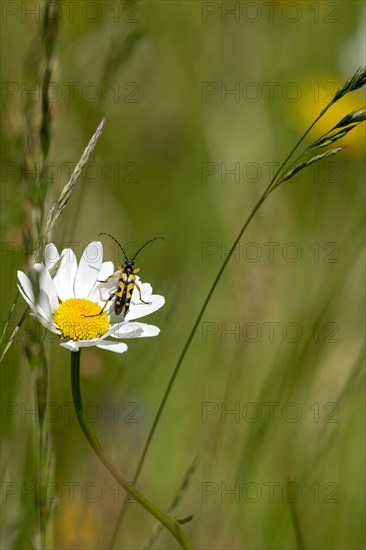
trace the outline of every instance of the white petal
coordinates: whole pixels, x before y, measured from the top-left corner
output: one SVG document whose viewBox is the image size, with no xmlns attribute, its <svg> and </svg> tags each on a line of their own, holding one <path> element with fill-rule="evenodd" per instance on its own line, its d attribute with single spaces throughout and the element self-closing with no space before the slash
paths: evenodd
<svg viewBox="0 0 366 550">
<path fill-rule="evenodd" d="M 152 337 L 156 336 L 160 334 L 160 328 L 156 326 L 147 324 L 139 323 L 140 327 L 141 326 L 143 333 L 142 331 L 141 337 Z"/>
<path fill-rule="evenodd" d="M 61 346 L 67 347 L 74 350 L 84 347 L 91 347 L 103 342 L 104 338 L 108 337 L 108 332 L 101 337 L 92 339 L 76 341 L 70 340 L 67 342 L 60 343 Z"/>
<path fill-rule="evenodd" d="M 40 314 L 42 314 L 43 313 L 46 319 L 50 320 L 54 319 L 53 318 L 52 312 L 55 311 L 51 309 L 51 303 L 50 305 L 49 295 L 42 289 L 40 289 L 39 294 L 39 303 L 35 305 Z"/>
<path fill-rule="evenodd" d="M 52 312 L 56 310 L 59 304 L 56 291 L 54 287 L 52 279 L 49 272 L 44 265 L 41 265 L 39 272 L 39 280 L 40 294 L 42 290 L 47 294 Z M 41 304 L 41 298 L 40 301 Z"/>
<path fill-rule="evenodd" d="M 146 299 L 152 295 L 152 286 L 148 283 L 141 283 L 143 284 L 139 284 L 141 291 L 142 296 L 147 302 L 148 300 Z"/>
<path fill-rule="evenodd" d="M 61 262 L 58 269 L 56 274 L 53 279 L 54 286 L 56 290 L 58 297 L 63 301 L 70 298 L 74 298 L 74 282 L 77 270 L 77 260 L 75 255 L 73 251 L 69 248 L 63 250 L 61 254 Z"/>
<path fill-rule="evenodd" d="M 108 299 L 113 306 L 113 299 L 117 288 L 116 285 L 116 281 L 119 279 L 114 279 L 113 287 L 108 284 L 108 286 L 104 285 L 96 285 L 90 295 L 89 300 L 96 302 L 98 302 L 103 308 Z M 106 307 L 106 311 L 109 311 L 110 306 L 109 303 Z"/>
<path fill-rule="evenodd" d="M 60 343 L 60 345 L 72 351 L 73 352 L 75 352 L 79 350 L 79 348 L 76 342 L 72 341 L 67 341 L 69 342 Z"/>
<path fill-rule="evenodd" d="M 45 263 L 47 269 L 49 272 L 52 268 L 58 261 L 60 257 L 58 251 L 56 247 L 53 243 L 50 243 L 46 245 L 44 253 Z"/>
<path fill-rule="evenodd" d="M 97 348 L 115 352 L 116 353 L 122 353 L 126 351 L 127 351 L 128 347 L 125 343 L 121 342 L 118 342 L 104 341 L 103 344 L 97 344 L 96 346 Z"/>
<path fill-rule="evenodd" d="M 113 335 L 115 331 L 119 329 L 119 325 L 117 324 L 111 324 L 111 325 L 108 331 L 101 336 L 100 339 L 104 339 L 111 335 Z"/>
<path fill-rule="evenodd" d="M 93 340 L 88 340 L 76 341 L 68 340 L 70 341 L 60 343 L 60 345 L 69 349 L 72 351 L 76 351 L 81 348 L 95 346 L 97 343 L 103 341 L 99 339 L 91 339 Z"/>
<path fill-rule="evenodd" d="M 17 271 L 18 279 L 24 291 L 32 303 L 34 303 L 34 294 L 31 282 L 27 276 L 22 272 L 21 271 Z"/>
<path fill-rule="evenodd" d="M 33 312 L 37 315 L 37 309 L 35 305 L 30 299 L 24 291 L 22 287 L 19 285 L 17 285 L 19 291 L 22 296 L 29 306 Z"/>
<path fill-rule="evenodd" d="M 113 262 L 109 261 L 102 263 L 99 275 L 99 280 L 102 281 L 106 280 L 108 277 L 114 273 L 114 266 Z"/>
<path fill-rule="evenodd" d="M 54 322 L 46 319 L 42 316 L 37 316 L 38 321 L 48 330 L 54 333 L 59 335 L 60 333 L 60 331 Z"/>
<path fill-rule="evenodd" d="M 111 335 L 116 338 L 136 338 L 141 336 L 142 330 L 139 323 L 131 323 L 123 321 L 112 325 Z"/>
<path fill-rule="evenodd" d="M 84 251 L 78 267 L 74 283 L 74 288 L 75 296 L 79 298 L 88 298 L 95 284 L 99 277 L 99 274 L 102 262 L 103 252 L 102 244 L 98 241 L 94 241 L 88 245 Z"/>
<path fill-rule="evenodd" d="M 145 301 L 149 301 L 148 299 L 152 294 L 152 287 L 150 283 L 142 283 L 138 275 L 136 277 L 136 282 L 140 288 L 142 297 Z"/>
<path fill-rule="evenodd" d="M 156 336 L 160 333 L 160 329 L 156 326 L 137 322 L 131 323 L 121 323 L 118 325 L 118 329 L 111 333 L 111 336 L 118 338 L 135 338 Z"/>
<path fill-rule="evenodd" d="M 114 267 L 112 262 L 106 262 L 102 264 L 100 273 L 97 281 L 106 281 L 110 277 L 108 281 L 103 283 L 97 282 L 89 296 L 89 299 L 93 301 L 100 301 L 105 302 L 109 297 L 117 288 L 118 280 L 120 275 L 120 271 L 114 271 Z M 111 277 L 111 275 L 116 275 L 115 277 Z M 106 264 L 110 264 L 107 267 Z"/>
<path fill-rule="evenodd" d="M 31 309 L 36 318 L 43 324 L 45 323 L 49 323 L 50 322 L 45 313 L 39 304 L 34 304 L 28 297 L 24 292 L 21 286 L 17 285 L 19 291 Z M 52 317 L 51 315 L 51 319 L 52 321 Z"/>
<path fill-rule="evenodd" d="M 130 309 L 124 320 L 129 321 L 143 317 L 152 313 L 159 309 L 164 305 L 165 301 L 164 297 L 159 295 L 151 295 L 143 298 L 150 302 L 149 304 L 145 304 L 140 301 L 137 292 L 137 299 L 135 303 L 135 294 L 134 292 L 131 304 Z"/>
<path fill-rule="evenodd" d="M 89 340 L 85 340 L 77 341 L 76 343 L 79 348 L 87 347 L 91 347 L 96 345 L 100 340 L 101 339 L 93 339 Z"/>
</svg>

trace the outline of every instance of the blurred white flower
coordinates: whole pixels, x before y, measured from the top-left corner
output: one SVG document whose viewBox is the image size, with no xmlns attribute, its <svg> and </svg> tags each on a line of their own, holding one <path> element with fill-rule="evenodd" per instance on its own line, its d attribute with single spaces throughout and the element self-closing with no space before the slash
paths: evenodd
<svg viewBox="0 0 366 550">
<path fill-rule="evenodd" d="M 141 283 L 137 275 L 136 281 L 140 288 L 143 301 L 149 303 L 142 303 L 136 287 L 133 292 L 130 308 L 126 316 L 122 313 L 116 317 L 113 310 L 114 296 L 108 303 L 103 313 L 99 314 L 106 302 L 117 289 L 118 278 L 112 278 L 106 283 L 102 282 L 115 272 L 113 262 L 103 262 L 103 248 L 101 242 L 95 240 L 85 248 L 79 264 L 73 251 L 67 247 L 59 254 L 54 244 L 47 244 L 45 251 L 45 264 L 37 263 L 32 267 L 38 274 L 39 288 L 34 289 L 30 280 L 24 272 L 18 270 L 19 290 L 31 309 L 32 313 L 45 328 L 59 335 L 61 345 L 75 352 L 84 347 L 95 346 L 99 348 L 121 353 L 127 350 L 127 344 L 115 340 L 159 335 L 160 329 L 155 326 L 132 321 L 150 314 L 162 307 L 165 301 L 163 296 L 152 294 L 152 286 L 147 283 Z"/>
</svg>

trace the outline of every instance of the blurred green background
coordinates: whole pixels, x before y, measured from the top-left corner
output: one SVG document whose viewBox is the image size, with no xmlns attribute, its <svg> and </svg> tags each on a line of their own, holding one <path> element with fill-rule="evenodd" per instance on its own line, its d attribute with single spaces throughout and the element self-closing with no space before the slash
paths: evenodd
<svg viewBox="0 0 366 550">
<path fill-rule="evenodd" d="M 362 64 L 363 2 L 227 2 L 155 1 L 134 3 L 107 1 L 62 3 L 51 91 L 50 205 L 58 195 L 103 115 L 108 112 L 107 124 L 91 160 L 53 234 L 59 250 L 72 243 L 77 256 L 102 231 L 111 233 L 123 243 L 142 243 L 158 234 L 167 239 L 146 248 L 139 258 L 140 277 L 166 298 L 166 306 L 145 321 L 161 327 L 160 337 L 133 342 L 123 356 L 91 348 L 82 354 L 82 387 L 94 429 L 125 476 L 132 478 L 151 424 L 175 364 L 204 299 L 236 235 L 277 167 L 344 80 Z M 196 456 L 195 467 L 174 516 L 195 516 L 184 528 L 198 549 L 294 549 L 297 545 L 291 516 L 295 508 L 307 550 L 356 550 L 364 547 L 364 424 L 365 402 L 362 354 L 364 334 L 364 206 L 363 131 L 345 137 L 346 151 L 304 172 L 271 195 L 248 228 L 215 293 L 182 366 L 152 444 L 139 483 L 140 490 L 166 511 Z M 108 546 L 125 497 L 94 456 L 72 415 L 68 352 L 53 342 L 47 345 L 51 380 L 49 418 L 55 454 L 55 484 L 45 496 L 56 501 L 48 533 L 48 548 L 104 549 Z M 16 293 L 16 269 L 26 269 L 22 235 L 25 196 L 20 180 L 25 102 L 36 76 L 29 70 L 38 52 L 44 2 L 2 2 L 2 207 L 1 316 L 3 327 Z M 31 548 L 35 522 L 33 488 L 36 468 L 35 419 L 33 377 L 22 350 L 25 325 L 1 366 L 2 418 L 2 548 Z M 127 514 L 114 548 L 143 549 L 154 527 L 154 520 L 134 503 L 127 503 Z M 346 95 L 311 135 L 314 140 L 349 112 L 363 104 L 363 93 Z M 153 542 L 153 548 L 170 549 L 177 546 L 169 534 L 163 533 Z M 105 240 L 105 259 L 120 260 L 114 247 Z M 12 318 L 13 328 L 25 308 L 19 299 Z"/>
</svg>

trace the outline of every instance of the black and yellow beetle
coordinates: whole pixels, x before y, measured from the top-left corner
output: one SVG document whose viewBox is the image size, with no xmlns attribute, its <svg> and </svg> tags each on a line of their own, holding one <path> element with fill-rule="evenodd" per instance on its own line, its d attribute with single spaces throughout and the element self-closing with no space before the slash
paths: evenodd
<svg viewBox="0 0 366 550">
<path fill-rule="evenodd" d="M 145 302 L 142 298 L 140 288 L 136 282 L 136 273 L 139 272 L 139 268 L 134 268 L 134 261 L 142 249 L 154 240 L 161 239 L 165 240 L 164 237 L 154 237 L 141 246 L 132 259 L 128 259 L 126 253 L 121 245 L 113 236 L 108 233 L 101 233 L 98 235 L 106 235 L 113 239 L 123 252 L 125 258 L 125 262 L 124 266 L 117 266 L 120 273 L 119 275 L 113 274 L 104 281 L 98 281 L 104 284 L 114 277 L 119 277 L 117 290 L 109 297 L 102 309 L 97 315 L 101 315 L 104 311 L 109 301 L 116 297 L 114 305 L 114 314 L 119 315 L 123 312 L 125 317 L 129 310 L 132 296 L 134 288 L 136 287 L 139 293 L 141 302 L 145 304 L 149 304 L 149 302 Z"/>
</svg>

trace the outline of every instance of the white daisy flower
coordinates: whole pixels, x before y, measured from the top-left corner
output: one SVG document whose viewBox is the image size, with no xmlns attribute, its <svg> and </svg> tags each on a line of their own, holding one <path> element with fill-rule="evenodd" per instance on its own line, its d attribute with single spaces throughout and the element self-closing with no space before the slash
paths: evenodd
<svg viewBox="0 0 366 550">
<path fill-rule="evenodd" d="M 117 289 L 118 278 L 110 278 L 107 283 L 102 283 L 115 272 L 113 262 L 103 262 L 103 248 L 101 242 L 95 240 L 85 248 L 79 264 L 73 251 L 67 247 L 59 254 L 54 244 L 48 244 L 45 249 L 45 264 L 37 263 L 32 266 L 38 275 L 39 287 L 34 291 L 30 280 L 24 272 L 18 270 L 19 290 L 34 315 L 43 326 L 60 336 L 60 344 L 75 353 L 82 347 L 95 346 L 99 348 L 121 353 L 127 350 L 127 344 L 115 340 L 155 336 L 161 331 L 158 327 L 138 322 L 130 322 L 147 315 L 161 308 L 165 302 L 164 297 L 152 294 L 152 286 L 148 283 L 141 283 L 137 275 L 136 281 L 141 290 L 142 301 L 149 303 L 142 303 L 136 286 L 133 291 L 130 308 L 126 316 L 122 313 L 117 316 L 113 313 L 114 296 L 108 303 L 104 311 L 100 314 L 102 308 Z"/>
</svg>

